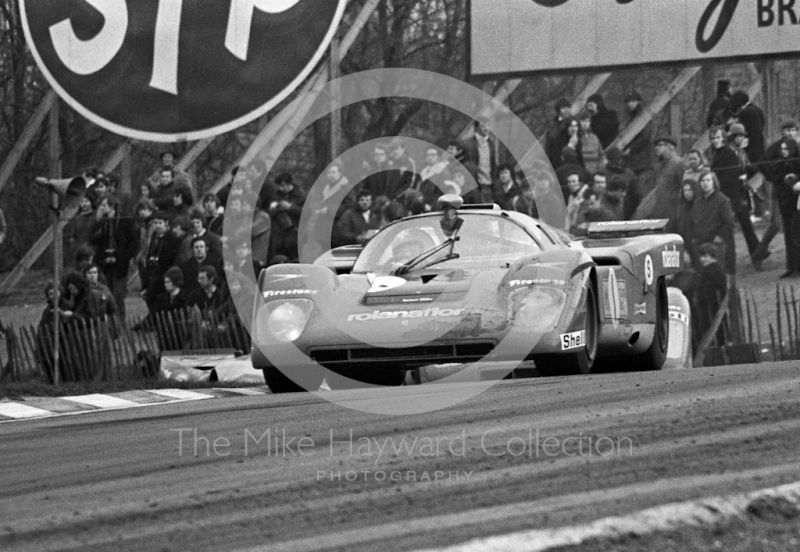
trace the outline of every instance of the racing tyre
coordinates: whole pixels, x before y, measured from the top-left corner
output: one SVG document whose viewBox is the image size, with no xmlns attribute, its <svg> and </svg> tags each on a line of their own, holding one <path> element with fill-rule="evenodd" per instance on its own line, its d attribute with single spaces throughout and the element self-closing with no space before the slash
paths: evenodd
<svg viewBox="0 0 800 552">
<path fill-rule="evenodd" d="M 534 358 L 534 363 L 539 374 L 546 377 L 563 375 L 590 374 L 597 354 L 599 327 L 599 308 L 593 282 L 590 280 L 586 289 L 586 346 L 574 353 L 568 354 L 543 355 Z"/>
<path fill-rule="evenodd" d="M 663 277 L 658 280 L 656 292 L 656 310 L 654 336 L 651 344 L 647 351 L 632 358 L 630 364 L 633 369 L 646 371 L 651 370 L 661 370 L 666 360 L 669 341 L 669 301 L 667 287 Z"/>
<path fill-rule="evenodd" d="M 386 366 L 372 367 L 369 369 L 347 370 L 344 374 L 335 373 L 331 371 L 327 373 L 325 378 L 328 385 L 332 390 L 340 390 L 362 388 L 367 388 L 373 386 L 380 386 L 395 387 L 401 385 L 405 380 L 405 371 L 401 366 Z"/>
<path fill-rule="evenodd" d="M 271 367 L 262 369 L 267 384 L 271 392 L 275 394 L 284 393 L 297 392 L 318 391 L 324 375 L 321 369 L 315 368 L 304 368 L 303 371 L 294 371 L 293 376 L 299 384 L 294 381 L 277 368 Z"/>
</svg>

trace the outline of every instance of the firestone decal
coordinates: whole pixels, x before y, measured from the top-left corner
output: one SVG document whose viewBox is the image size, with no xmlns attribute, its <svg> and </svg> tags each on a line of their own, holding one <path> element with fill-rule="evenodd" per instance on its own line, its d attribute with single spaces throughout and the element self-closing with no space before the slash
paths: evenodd
<svg viewBox="0 0 800 552">
<path fill-rule="evenodd" d="M 585 330 L 560 335 L 561 342 L 561 346 L 562 350 L 565 350 L 583 347 L 586 343 Z"/>
<path fill-rule="evenodd" d="M 661 252 L 662 260 L 662 264 L 664 268 L 680 268 L 680 252 L 673 246 L 672 250 L 665 249 L 665 250 Z"/>
<path fill-rule="evenodd" d="M 560 279 L 532 279 L 528 280 L 511 280 L 509 283 L 509 287 L 515 287 L 532 285 L 537 284 L 566 285 L 566 280 Z"/>
<path fill-rule="evenodd" d="M 654 278 L 654 270 L 653 263 L 652 259 L 648 253 L 645 259 L 644 269 L 645 281 L 648 286 L 652 285 Z"/>
<path fill-rule="evenodd" d="M 318 290 L 300 289 L 289 289 L 287 290 L 273 290 L 265 291 L 262 295 L 265 299 L 272 296 L 299 295 L 314 295 L 318 293 Z"/>
<path fill-rule="evenodd" d="M 442 309 L 436 307 L 423 310 L 416 310 L 410 311 L 406 310 L 396 311 L 374 311 L 371 313 L 348 314 L 347 319 L 348 322 L 357 321 L 366 321 L 405 318 L 423 318 L 439 316 L 449 317 L 462 315 L 466 309 L 465 308 L 451 309 L 448 308 Z"/>
</svg>

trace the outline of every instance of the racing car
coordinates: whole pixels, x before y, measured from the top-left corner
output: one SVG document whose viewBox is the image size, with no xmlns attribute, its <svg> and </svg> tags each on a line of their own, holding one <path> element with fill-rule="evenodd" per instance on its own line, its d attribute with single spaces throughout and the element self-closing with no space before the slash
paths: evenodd
<svg viewBox="0 0 800 552">
<path fill-rule="evenodd" d="M 389 224 L 362 246 L 346 246 L 329 251 L 312 265 L 275 265 L 263 271 L 258 279 L 262 298 L 253 313 L 253 367 L 262 370 L 272 392 L 316 390 L 324 378 L 333 389 L 358 385 L 400 385 L 408 369 L 433 364 L 532 360 L 541 376 L 584 374 L 600 369 L 660 370 L 665 361 L 669 337 L 669 304 L 665 277 L 683 270 L 683 241 L 679 235 L 663 233 L 666 219 L 590 223 L 586 237 L 578 238 L 521 213 L 503 210 L 495 205 L 461 206 L 456 202 L 443 210 L 404 218 Z"/>
</svg>

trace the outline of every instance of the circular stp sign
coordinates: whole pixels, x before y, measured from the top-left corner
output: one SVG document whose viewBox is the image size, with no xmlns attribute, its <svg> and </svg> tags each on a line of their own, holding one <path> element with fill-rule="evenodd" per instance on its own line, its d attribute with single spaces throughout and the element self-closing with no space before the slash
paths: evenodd
<svg viewBox="0 0 800 552">
<path fill-rule="evenodd" d="M 325 52 L 341 20 L 346 0 L 20 0 L 24 31 L 34 57 L 52 86 L 69 104 L 93 122 L 116 133 L 138 139 L 157 141 L 174 141 L 198 139 L 224 133 L 257 118 L 287 97 L 309 74 Z"/>
</svg>

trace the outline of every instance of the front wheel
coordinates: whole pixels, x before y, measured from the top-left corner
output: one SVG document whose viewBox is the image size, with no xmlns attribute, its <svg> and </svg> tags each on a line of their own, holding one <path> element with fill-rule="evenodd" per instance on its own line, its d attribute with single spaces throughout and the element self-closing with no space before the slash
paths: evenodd
<svg viewBox="0 0 800 552">
<path fill-rule="evenodd" d="M 597 354 L 599 325 L 599 309 L 593 282 L 589 280 L 586 289 L 586 300 L 585 304 L 586 314 L 586 335 L 585 346 L 573 353 L 567 354 L 559 354 L 543 355 L 534 358 L 534 363 L 539 374 L 546 377 L 562 375 L 587 374 L 591 372 Z"/>
<path fill-rule="evenodd" d="M 321 369 L 315 367 L 303 368 L 303 370 L 292 370 L 291 374 L 291 378 L 277 368 L 271 367 L 262 369 L 267 384 L 271 392 L 275 394 L 297 392 L 317 391 L 321 384 L 324 375 Z"/>
</svg>

